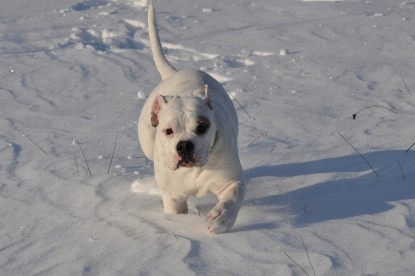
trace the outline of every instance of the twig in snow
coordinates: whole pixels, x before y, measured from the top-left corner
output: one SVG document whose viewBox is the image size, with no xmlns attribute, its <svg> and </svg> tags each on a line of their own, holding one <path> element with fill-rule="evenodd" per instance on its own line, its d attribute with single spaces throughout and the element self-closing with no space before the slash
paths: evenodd
<svg viewBox="0 0 415 276">
<path fill-rule="evenodd" d="M 405 177 L 402 167 L 399 160 L 397 160 L 399 167 L 401 171 L 404 182 L 406 180 Z"/>
<path fill-rule="evenodd" d="M 259 135 L 252 141 L 247 145 L 248 147 L 261 137 L 265 135 L 266 137 L 268 132 L 269 131 L 265 131 L 263 132 Z"/>
<path fill-rule="evenodd" d="M 412 95 L 412 94 L 404 80 L 405 79 L 401 76 L 402 81 L 407 90 L 410 95 Z"/>
<path fill-rule="evenodd" d="M 200 209 L 198 205 L 197 209 L 199 217 L 201 216 Z"/>
<path fill-rule="evenodd" d="M 310 257 L 308 253 L 308 251 L 306 247 L 302 237 L 301 236 L 300 234 L 300 238 L 302 242 L 303 247 L 305 251 L 311 267 L 313 272 L 314 276 L 316 276 L 316 274 L 314 268 L 310 259 Z"/>
<path fill-rule="evenodd" d="M 48 153 L 38 144 L 27 135 L 28 134 L 23 133 L 21 134 L 25 137 L 36 146 L 45 154 L 48 155 Z"/>
<path fill-rule="evenodd" d="M 118 132 L 117 130 L 115 142 L 111 158 L 107 173 L 108 174 L 110 170 L 114 155 L 117 143 L 118 137 Z"/>
<path fill-rule="evenodd" d="M 371 166 L 371 165 L 364 157 L 350 142 L 338 131 L 338 134 L 352 147 L 355 151 L 366 163 L 372 170 L 377 177 L 379 178 L 379 176 L 375 169 Z"/>
<path fill-rule="evenodd" d="M 90 175 L 92 176 L 92 174 L 89 167 L 86 157 L 82 148 L 79 141 L 77 141 L 78 144 L 83 156 L 88 169 Z"/>
<path fill-rule="evenodd" d="M 254 120 L 256 119 L 251 117 L 251 116 L 245 109 L 232 94 L 228 93 L 228 95 L 230 95 L 240 107 L 247 115 L 248 117 Z"/>
<path fill-rule="evenodd" d="M 415 141 L 406 151 L 406 152 L 410 152 L 408 151 L 415 145 Z"/>
<path fill-rule="evenodd" d="M 366 106 L 362 109 L 352 115 L 352 118 L 355 120 L 357 116 L 357 114 L 367 109 L 374 108 L 383 108 L 390 111 L 391 112 L 395 114 L 399 114 L 397 112 L 387 107 L 378 105 L 373 105 L 369 106 Z"/>
<path fill-rule="evenodd" d="M 283 253 L 296 265 L 307 275 L 310 276 L 298 263 L 285 252 Z"/>
</svg>

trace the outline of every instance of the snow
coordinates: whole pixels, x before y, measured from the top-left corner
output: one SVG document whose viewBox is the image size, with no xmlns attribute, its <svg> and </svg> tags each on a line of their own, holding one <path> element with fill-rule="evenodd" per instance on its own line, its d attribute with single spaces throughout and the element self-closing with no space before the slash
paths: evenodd
<svg viewBox="0 0 415 276">
<path fill-rule="evenodd" d="M 233 99 L 240 121 L 239 149 L 247 183 L 247 197 L 231 233 L 214 236 L 207 234 L 203 217 L 215 201 L 215 197 L 191 198 L 188 215 L 164 216 L 158 191 L 154 184 L 152 163 L 145 158 L 138 144 L 136 125 L 139 113 L 148 95 L 160 80 L 151 57 L 146 26 L 147 0 L 38 0 L 28 1 L 18 0 L 2 6 L 0 14 L 0 270 L 2 275 L 303 275 L 312 275 L 339 275 L 413 275 L 415 270 L 415 146 L 410 148 L 415 141 L 415 90 L 413 53 L 415 49 L 414 3 L 410 1 L 367 0 L 321 1 L 280 0 L 238 1 L 155 1 L 160 34 L 168 58 L 176 68 L 201 68 L 222 82 Z M 118 132 L 118 139 L 113 160 L 112 153 Z"/>
<path fill-rule="evenodd" d="M 279 55 L 281 56 L 285 56 L 289 54 L 289 51 L 286 49 L 281 49 Z"/>
</svg>

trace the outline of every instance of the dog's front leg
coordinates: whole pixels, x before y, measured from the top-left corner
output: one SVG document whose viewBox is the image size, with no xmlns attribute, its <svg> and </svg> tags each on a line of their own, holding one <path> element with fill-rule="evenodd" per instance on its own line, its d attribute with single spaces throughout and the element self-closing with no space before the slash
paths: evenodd
<svg viewBox="0 0 415 276">
<path fill-rule="evenodd" d="M 187 198 L 178 197 L 175 197 L 170 195 L 164 194 L 162 194 L 163 203 L 164 211 L 167 214 L 187 214 L 188 212 Z"/>
<path fill-rule="evenodd" d="M 233 225 L 237 217 L 240 208 L 242 204 L 245 193 L 245 188 L 243 182 L 238 180 L 233 182 L 225 189 L 216 194 L 218 198 L 218 202 L 212 210 L 210 210 L 206 217 L 206 221 L 209 232 L 217 234 L 227 232 Z"/>
</svg>

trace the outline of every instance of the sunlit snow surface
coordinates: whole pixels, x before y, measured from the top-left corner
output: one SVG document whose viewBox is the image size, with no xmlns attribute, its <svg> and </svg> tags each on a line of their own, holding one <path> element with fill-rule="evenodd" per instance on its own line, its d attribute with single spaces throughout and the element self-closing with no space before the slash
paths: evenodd
<svg viewBox="0 0 415 276">
<path fill-rule="evenodd" d="M 240 121 L 239 148 L 247 184 L 247 197 L 231 233 L 215 236 L 207 234 L 203 217 L 215 202 L 215 197 L 191 198 L 188 215 L 166 216 L 153 179 L 153 165 L 144 156 L 138 144 L 136 125 L 140 111 L 148 95 L 160 80 L 151 57 L 146 26 L 146 0 L 94 0 L 81 2 L 66 0 L 18 0 L 2 5 L 0 11 L 0 275 L 305 275 L 302 269 L 312 275 L 339 275 L 414 275 L 415 264 L 415 146 L 407 151 L 415 141 L 415 61 L 415 3 L 410 1 L 373 0 L 329 1 L 272 0 L 244 1 L 183 0 L 155 1 L 160 35 L 168 58 L 177 68 L 200 68 L 222 82 L 234 101 Z"/>
</svg>

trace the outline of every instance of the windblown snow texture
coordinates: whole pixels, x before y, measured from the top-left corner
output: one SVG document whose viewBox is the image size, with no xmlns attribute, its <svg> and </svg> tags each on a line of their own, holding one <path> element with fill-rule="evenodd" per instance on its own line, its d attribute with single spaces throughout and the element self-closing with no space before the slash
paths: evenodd
<svg viewBox="0 0 415 276">
<path fill-rule="evenodd" d="M 204 70 L 221 82 L 233 98 L 240 122 L 239 148 L 247 182 L 247 197 L 231 233 L 214 236 L 207 234 L 203 217 L 215 202 L 215 197 L 191 198 L 189 215 L 165 216 L 153 178 L 153 167 L 140 150 L 136 130 L 138 116 L 147 96 L 160 81 L 150 53 L 146 23 L 147 0 L 30 0 L 17 0 L 1 5 L 0 16 L 0 275 L 305 275 L 302 269 L 312 275 L 339 275 L 413 275 L 415 267 L 415 147 L 409 148 L 415 141 L 415 62 L 415 3 L 411 1 L 369 0 L 320 1 L 280 0 L 237 1 L 189 0 L 155 1 L 160 34 L 167 57 L 176 68 L 196 68 Z M 112 157 L 117 131 L 118 141 Z"/>
</svg>

